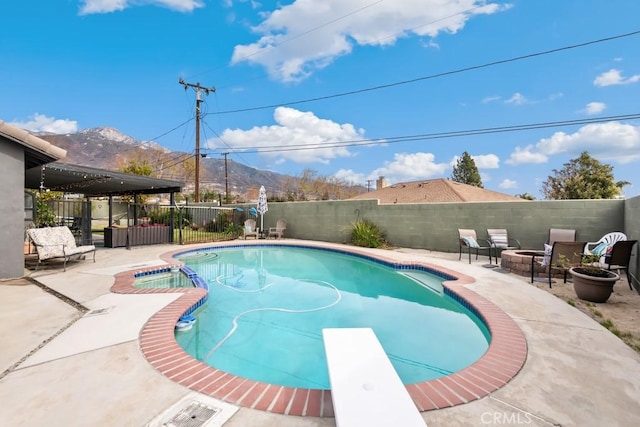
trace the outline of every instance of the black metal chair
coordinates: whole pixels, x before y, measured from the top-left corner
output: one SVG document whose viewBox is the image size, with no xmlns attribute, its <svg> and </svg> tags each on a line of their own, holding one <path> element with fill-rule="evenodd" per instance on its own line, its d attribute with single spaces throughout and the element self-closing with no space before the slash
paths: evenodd
<svg viewBox="0 0 640 427">
<path fill-rule="evenodd" d="M 552 270 L 563 270 L 564 276 L 564 283 L 566 283 L 568 270 L 574 265 L 579 265 L 581 263 L 586 242 L 560 242 L 556 241 L 553 244 L 550 256 L 546 259 L 536 260 L 537 256 L 532 256 L 531 267 L 531 283 L 534 283 L 535 266 L 536 264 L 544 266 L 548 274 L 549 287 L 552 288 Z M 559 261 L 561 256 L 566 257 L 566 265 L 562 265 Z"/>
<path fill-rule="evenodd" d="M 461 260 L 462 253 L 464 248 L 468 253 L 469 259 L 469 263 L 471 263 L 471 254 L 473 250 L 476 256 L 476 260 L 478 259 L 479 251 L 484 250 L 488 251 L 489 256 L 490 264 L 492 264 L 492 255 L 491 248 L 487 242 L 483 243 L 479 242 L 477 236 L 475 229 L 458 229 L 459 237 L 459 260 Z"/>
<path fill-rule="evenodd" d="M 630 289 L 633 290 L 629 270 L 630 259 L 633 247 L 637 242 L 637 240 L 620 240 L 614 244 L 610 253 L 604 257 L 604 264 L 608 270 L 625 270 Z"/>
<path fill-rule="evenodd" d="M 508 250 L 521 249 L 521 244 L 517 239 L 509 237 L 507 229 L 487 229 L 488 241 L 490 248 L 490 254 L 492 251 L 496 260 L 496 264 L 498 263 L 497 259 L 503 250 Z"/>
</svg>

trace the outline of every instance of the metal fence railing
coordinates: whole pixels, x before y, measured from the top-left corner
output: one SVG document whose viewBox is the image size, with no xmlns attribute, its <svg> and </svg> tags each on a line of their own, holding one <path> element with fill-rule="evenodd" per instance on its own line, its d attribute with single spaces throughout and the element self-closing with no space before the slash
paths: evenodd
<svg viewBox="0 0 640 427">
<path fill-rule="evenodd" d="M 200 205 L 194 206 L 185 205 L 181 206 L 164 206 L 160 207 L 160 211 L 164 219 L 163 223 L 168 224 L 173 218 L 174 242 L 180 244 L 199 243 L 203 243 L 236 238 L 241 229 L 240 225 L 244 222 L 244 213 L 233 208 L 229 207 L 209 206 Z"/>
<path fill-rule="evenodd" d="M 76 244 L 81 245 L 92 244 L 91 215 L 91 202 L 86 200 L 79 199 L 75 200 L 51 200 L 46 202 L 50 210 L 44 223 L 38 224 L 41 226 L 68 226 L 72 232 L 76 240 Z"/>
<path fill-rule="evenodd" d="M 142 245 L 166 243 L 186 244 L 195 243 L 204 243 L 237 238 L 242 229 L 246 214 L 242 209 L 203 204 L 193 205 L 173 205 L 122 203 L 117 203 L 111 209 L 109 222 L 101 205 L 96 221 L 100 232 L 104 231 L 104 245 L 108 247 L 126 247 Z M 47 226 L 64 225 L 69 227 L 76 238 L 76 243 L 80 245 L 96 243 L 92 231 L 92 210 L 91 201 L 78 199 L 79 200 L 52 200 L 47 202 L 48 209 L 47 219 L 40 218 L 41 222 L 36 226 Z M 96 234 L 98 243 L 100 236 Z"/>
</svg>

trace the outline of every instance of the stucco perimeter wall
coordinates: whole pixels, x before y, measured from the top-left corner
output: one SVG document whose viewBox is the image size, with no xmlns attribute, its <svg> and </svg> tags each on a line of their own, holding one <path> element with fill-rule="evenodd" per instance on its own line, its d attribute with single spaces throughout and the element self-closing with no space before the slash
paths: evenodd
<svg viewBox="0 0 640 427">
<path fill-rule="evenodd" d="M 510 236 L 519 240 L 523 248 L 542 249 L 550 228 L 576 229 L 578 240 L 595 241 L 610 231 L 624 231 L 638 239 L 640 223 L 636 222 L 627 230 L 624 217 L 639 217 L 640 199 L 631 199 L 634 209 L 625 208 L 625 200 L 516 201 L 510 202 L 414 204 L 378 205 L 377 200 L 270 203 L 269 210 L 264 219 L 265 228 L 274 227 L 278 218 L 285 218 L 288 222 L 286 237 L 344 243 L 348 242 L 350 227 L 357 218 L 365 218 L 375 223 L 386 233 L 387 239 L 393 245 L 410 248 L 418 248 L 449 252 L 458 252 L 458 228 L 471 228 L 477 231 L 479 238 L 486 238 L 486 228 L 506 228 Z"/>
<path fill-rule="evenodd" d="M 0 233 L 0 278 L 15 278 L 24 276 L 24 254 L 23 249 L 24 235 L 24 150 L 20 145 L 0 138 L 0 178 L 3 185 L 3 199 L 0 205 L 0 216 L 1 220 Z"/>
<path fill-rule="evenodd" d="M 638 240 L 639 243 L 634 246 L 632 253 L 630 264 L 630 271 L 635 278 L 636 289 L 640 289 L 640 228 L 640 196 L 625 200 L 625 232 L 630 240 Z"/>
</svg>

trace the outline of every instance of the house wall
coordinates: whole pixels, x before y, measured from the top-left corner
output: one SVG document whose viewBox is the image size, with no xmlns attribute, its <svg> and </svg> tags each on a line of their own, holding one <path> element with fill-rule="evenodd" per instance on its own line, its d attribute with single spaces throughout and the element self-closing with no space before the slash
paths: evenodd
<svg viewBox="0 0 640 427">
<path fill-rule="evenodd" d="M 3 184 L 3 201 L 0 205 L 0 249 L 0 279 L 24 277 L 24 254 L 23 250 L 24 236 L 24 153 L 23 147 L 0 136 L 0 180 Z"/>
</svg>

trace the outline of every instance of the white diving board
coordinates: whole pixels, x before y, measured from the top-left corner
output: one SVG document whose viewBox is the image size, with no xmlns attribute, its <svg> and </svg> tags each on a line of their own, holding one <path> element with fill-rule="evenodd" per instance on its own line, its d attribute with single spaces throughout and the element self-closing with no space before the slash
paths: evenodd
<svg viewBox="0 0 640 427">
<path fill-rule="evenodd" d="M 337 427 L 379 427 L 399 426 L 406 427 L 427 427 L 425 422 L 371 328 L 328 328 L 322 330 L 329 374 L 333 406 Z"/>
</svg>

